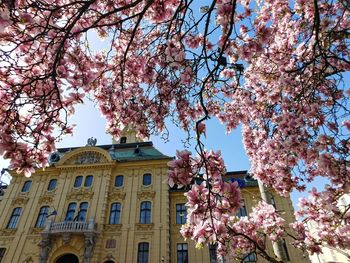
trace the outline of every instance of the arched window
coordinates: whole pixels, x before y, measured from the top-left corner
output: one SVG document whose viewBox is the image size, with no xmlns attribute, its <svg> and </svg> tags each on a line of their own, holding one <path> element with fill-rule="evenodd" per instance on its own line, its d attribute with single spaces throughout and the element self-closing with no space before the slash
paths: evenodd
<svg viewBox="0 0 350 263">
<path fill-rule="evenodd" d="M 120 203 L 112 203 L 111 206 L 109 221 L 109 224 L 118 224 L 120 223 L 120 219 L 121 205 Z"/>
<path fill-rule="evenodd" d="M 65 221 L 73 221 L 76 208 L 77 205 L 74 201 L 72 204 L 71 202 L 68 206 L 67 212 L 66 214 Z"/>
<path fill-rule="evenodd" d="M 80 202 L 79 211 L 77 216 L 77 220 L 80 221 L 84 221 L 86 220 L 86 216 L 88 207 L 88 203 L 86 202 L 82 202 L 81 204 Z"/>
<path fill-rule="evenodd" d="M 123 177 L 124 179 L 123 175 L 117 175 L 115 178 L 115 187 L 119 187 L 123 186 Z"/>
<path fill-rule="evenodd" d="M 56 187 L 57 183 L 57 179 L 51 179 L 49 182 L 47 190 L 50 191 L 54 190 Z"/>
<path fill-rule="evenodd" d="M 143 224 L 150 224 L 151 222 L 151 202 L 149 201 L 145 201 L 141 203 L 140 210 L 140 223 Z"/>
<path fill-rule="evenodd" d="M 15 229 L 17 226 L 21 213 L 22 209 L 21 207 L 17 207 L 16 209 L 15 207 L 12 213 L 9 221 L 7 225 L 7 228 L 10 229 Z"/>
<path fill-rule="evenodd" d="M 143 175 L 143 185 L 148 186 L 146 185 L 151 185 L 152 181 L 152 175 L 149 173 L 147 173 Z"/>
<path fill-rule="evenodd" d="M 149 243 L 143 242 L 138 244 L 138 252 L 137 263 L 148 263 L 149 246 Z"/>
<path fill-rule="evenodd" d="M 31 180 L 27 180 L 27 182 L 26 180 L 23 186 L 22 189 L 21 193 L 22 192 L 28 192 L 30 189 L 32 182 Z"/>
<path fill-rule="evenodd" d="M 74 187 L 76 188 L 81 186 L 82 185 L 83 177 L 84 176 L 78 176 L 75 178 Z"/>
<path fill-rule="evenodd" d="M 44 227 L 48 213 L 49 209 L 49 206 L 44 206 L 40 208 L 39 214 L 36 222 L 35 227 L 40 228 Z"/>
<path fill-rule="evenodd" d="M 84 187 L 90 187 L 92 185 L 93 179 L 93 175 L 88 175 L 85 179 Z"/>
</svg>

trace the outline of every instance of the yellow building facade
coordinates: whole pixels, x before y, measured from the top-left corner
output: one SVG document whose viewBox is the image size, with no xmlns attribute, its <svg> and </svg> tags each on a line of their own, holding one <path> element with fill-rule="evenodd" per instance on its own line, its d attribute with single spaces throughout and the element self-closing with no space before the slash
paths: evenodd
<svg viewBox="0 0 350 263">
<path fill-rule="evenodd" d="M 48 263 L 98 263 L 116 263 L 201 262 L 206 263 L 219 262 L 214 260 L 215 248 L 195 249 L 194 244 L 183 240 L 178 231 L 185 219 L 186 213 L 184 205 L 186 201 L 182 191 L 169 188 L 166 182 L 167 176 L 167 162 L 173 158 L 164 155 L 154 148 L 151 142 L 142 142 L 129 134 L 121 139 L 120 143 L 96 146 L 96 140 L 91 137 L 85 147 L 59 149 L 50 156 L 50 166 L 44 170 L 37 170 L 30 179 L 12 172 L 12 180 L 0 202 L 0 263 Z M 259 200 L 259 191 L 255 181 L 250 180 L 242 190 L 246 211 L 241 213 L 250 213 L 252 205 Z M 287 222 L 294 220 L 291 200 L 275 197 L 276 208 L 282 211 Z M 309 262 L 302 254 L 289 245 L 289 240 L 285 240 L 290 262 Z M 227 177 L 244 178 L 245 172 L 228 173 Z M 256 261 L 255 255 L 251 255 L 245 261 Z M 260 257 L 258 262 L 264 262 Z M 229 258 L 224 262 L 231 262 Z"/>
</svg>

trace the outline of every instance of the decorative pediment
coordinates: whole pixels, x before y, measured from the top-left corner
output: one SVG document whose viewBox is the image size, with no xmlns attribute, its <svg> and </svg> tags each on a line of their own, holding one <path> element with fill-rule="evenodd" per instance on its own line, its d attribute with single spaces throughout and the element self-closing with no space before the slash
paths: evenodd
<svg viewBox="0 0 350 263">
<path fill-rule="evenodd" d="M 126 195 L 126 193 L 125 192 L 115 191 L 114 192 L 110 192 L 108 195 L 108 199 L 111 200 L 124 200 Z"/>
<path fill-rule="evenodd" d="M 22 206 L 26 204 L 27 204 L 27 203 L 29 199 L 30 198 L 26 195 L 20 195 L 18 196 L 12 200 L 12 205 L 15 206 Z"/>
<path fill-rule="evenodd" d="M 67 164 L 88 164 L 103 163 L 107 162 L 107 159 L 105 157 L 105 156 L 98 152 L 92 151 L 86 151 L 84 152 L 83 152 L 73 156 L 64 163 Z"/>
<path fill-rule="evenodd" d="M 86 147 L 82 147 L 74 150 L 70 152 L 66 152 L 57 164 L 57 166 L 64 165 L 72 166 L 73 165 L 85 165 L 100 164 L 100 163 L 104 164 L 108 163 L 112 161 L 112 159 L 107 151 L 101 148 L 97 147 L 88 146 Z"/>
<path fill-rule="evenodd" d="M 73 189 L 70 193 L 67 194 L 67 199 L 70 200 L 76 200 L 78 201 L 90 199 L 93 197 L 94 193 L 90 188 L 87 189 L 81 188 L 77 189 Z"/>
<path fill-rule="evenodd" d="M 137 194 L 137 196 L 139 200 L 146 199 L 153 199 L 155 196 L 156 192 L 154 191 L 138 191 Z"/>
</svg>

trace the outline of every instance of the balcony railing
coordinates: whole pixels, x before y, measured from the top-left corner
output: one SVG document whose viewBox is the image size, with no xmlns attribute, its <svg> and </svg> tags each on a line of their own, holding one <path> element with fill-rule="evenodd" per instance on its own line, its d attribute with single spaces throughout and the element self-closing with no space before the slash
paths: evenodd
<svg viewBox="0 0 350 263">
<path fill-rule="evenodd" d="M 97 225 L 92 218 L 88 222 L 72 221 L 57 222 L 55 223 L 51 221 L 48 221 L 46 226 L 43 232 L 48 233 L 76 233 L 93 232 L 97 229 Z"/>
</svg>

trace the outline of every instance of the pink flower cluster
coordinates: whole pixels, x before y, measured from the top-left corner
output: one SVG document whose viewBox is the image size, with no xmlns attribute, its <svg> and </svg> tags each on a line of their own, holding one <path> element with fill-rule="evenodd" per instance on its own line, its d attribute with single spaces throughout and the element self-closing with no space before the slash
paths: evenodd
<svg viewBox="0 0 350 263">
<path fill-rule="evenodd" d="M 320 253 L 323 246 L 337 247 L 341 249 L 347 249 L 350 245 L 350 203 L 340 203 L 339 199 L 344 196 L 340 191 L 330 186 L 327 186 L 325 191 L 321 192 L 317 191 L 314 187 L 310 193 L 309 198 L 301 198 L 299 202 L 300 209 L 296 214 L 302 221 L 291 224 L 291 226 L 297 234 L 297 238 L 294 244 L 300 247 L 306 249 L 312 253 Z"/>
<path fill-rule="evenodd" d="M 198 120 L 216 117 L 225 125 L 227 132 L 242 126 L 243 143 L 251 162 L 251 174 L 278 193 L 286 196 L 295 189 L 304 191 L 307 184 L 319 176 L 325 177 L 331 184 L 317 199 L 317 206 L 308 201 L 303 201 L 308 209 L 300 212 L 306 219 L 321 225 L 316 232 L 303 231 L 301 224 L 295 224 L 300 236 L 299 242 L 307 244 L 326 242 L 330 245 L 349 244 L 343 233 L 349 231 L 342 223 L 347 217 L 334 208 L 328 216 L 327 204 L 335 204 L 340 197 L 349 192 L 349 90 L 343 87 L 344 76 L 350 69 L 349 10 L 344 1 L 266 0 L 217 0 L 197 14 L 197 1 L 161 0 L 123 0 L 109 1 L 105 0 L 85 1 L 59 0 L 49 1 L 19 0 L 0 3 L 0 152 L 11 161 L 12 168 L 29 175 L 33 168 L 46 165 L 48 155 L 54 148 L 54 142 L 62 139 L 63 135 L 73 133 L 67 119 L 86 97 L 92 98 L 107 121 L 107 131 L 117 138 L 125 126 L 133 124 L 139 137 L 147 137 L 152 132 L 159 133 L 166 130 L 166 120 L 170 119 L 190 134 Z M 169 184 L 190 187 L 196 177 L 202 174 L 201 195 L 191 209 L 195 224 L 184 232 L 193 233 L 199 244 L 212 238 L 202 232 L 221 233 L 227 230 L 220 220 L 228 223 L 238 205 L 237 185 L 222 180 L 225 169 L 219 153 L 200 150 L 200 157 L 193 158 L 188 152 L 177 152 L 178 159 L 170 162 Z M 96 34 L 105 40 L 106 50 L 92 50 L 90 40 Z M 206 130 L 203 122 L 199 122 L 196 140 L 199 147 Z M 222 243 L 235 238 L 238 248 L 245 236 L 230 232 Z M 271 232 L 269 227 L 264 230 L 273 240 L 281 234 Z M 312 251 L 318 251 L 314 245 L 306 245 Z M 241 220 L 248 227 L 254 222 Z M 330 230 L 337 233 L 333 239 L 329 234 Z M 219 250 L 228 249 L 218 242 Z M 204 206 L 216 213 L 204 212 Z M 273 224 L 280 225 L 277 219 L 272 219 Z"/>
</svg>

